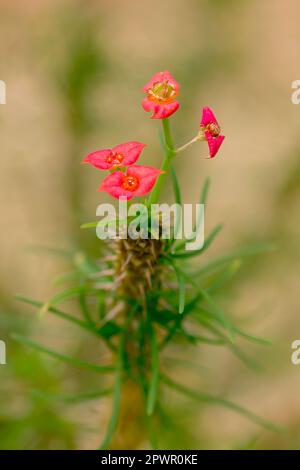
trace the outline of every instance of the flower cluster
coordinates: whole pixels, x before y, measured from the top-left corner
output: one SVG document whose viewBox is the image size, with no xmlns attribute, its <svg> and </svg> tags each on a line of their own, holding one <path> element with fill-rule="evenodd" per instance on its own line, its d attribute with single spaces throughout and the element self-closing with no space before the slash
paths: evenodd
<svg viewBox="0 0 300 470">
<path fill-rule="evenodd" d="M 146 166 L 133 165 L 138 159 L 145 145 L 139 142 L 132 141 L 121 144 L 111 149 L 107 149 L 96 151 L 90 154 L 84 159 L 82 163 L 88 163 L 97 168 L 103 170 L 108 170 L 113 171 L 103 181 L 98 191 L 105 191 L 115 198 L 123 197 L 129 200 L 135 196 L 142 196 L 150 192 L 157 178 L 161 171 L 155 168 Z"/>
<path fill-rule="evenodd" d="M 155 184 L 158 177 L 163 171 L 152 167 L 135 165 L 140 155 L 146 144 L 135 141 L 130 141 L 116 146 L 110 149 L 99 150 L 91 153 L 84 159 L 82 163 L 88 163 L 100 170 L 109 170 L 111 173 L 104 180 L 98 190 L 105 191 L 115 198 L 123 197 L 129 200 L 135 196 L 142 196 L 148 194 L 152 189 Z M 179 107 L 179 103 L 176 99 L 179 93 L 179 85 L 168 71 L 156 73 L 143 89 L 146 96 L 142 101 L 142 106 L 145 111 L 152 112 L 151 119 L 166 119 L 176 112 Z M 221 134 L 221 130 L 217 120 L 209 107 L 204 107 L 200 124 L 200 130 L 195 138 L 190 142 L 173 153 L 175 154 L 197 140 L 204 140 L 208 143 L 210 158 L 215 157 L 225 137 Z"/>
</svg>

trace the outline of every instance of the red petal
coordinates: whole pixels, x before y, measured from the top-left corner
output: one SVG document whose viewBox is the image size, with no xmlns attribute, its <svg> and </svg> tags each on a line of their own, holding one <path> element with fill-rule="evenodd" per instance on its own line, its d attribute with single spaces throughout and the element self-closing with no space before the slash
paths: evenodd
<svg viewBox="0 0 300 470">
<path fill-rule="evenodd" d="M 212 137 L 208 130 L 207 132 L 206 130 L 205 135 L 206 139 L 208 143 L 210 153 L 210 157 L 213 158 L 217 153 L 225 137 L 221 135 L 217 137 Z"/>
<path fill-rule="evenodd" d="M 98 190 L 99 192 L 104 191 L 108 193 L 112 196 L 118 199 L 121 197 L 125 197 L 129 200 L 130 199 L 135 195 L 134 192 L 125 190 L 121 185 L 123 180 L 124 174 L 120 171 L 116 171 L 105 178 L 102 183 Z"/>
<path fill-rule="evenodd" d="M 138 159 L 142 151 L 145 146 L 145 144 L 139 142 L 133 141 L 131 141 L 126 143 L 120 144 L 113 148 L 112 151 L 115 154 L 119 153 L 124 156 L 124 159 L 121 164 L 125 166 L 134 164 Z"/>
<path fill-rule="evenodd" d="M 154 84 L 159 82 L 163 82 L 167 80 L 174 88 L 177 93 L 179 89 L 179 84 L 175 80 L 168 70 L 163 72 L 159 72 L 154 75 L 148 83 L 144 86 L 143 91 L 146 92 L 153 87 Z"/>
<path fill-rule="evenodd" d="M 155 106 L 153 115 L 150 117 L 153 119 L 164 119 L 170 116 L 174 113 L 176 112 L 179 107 L 179 102 L 175 101 L 172 102 L 167 104 L 160 104 Z"/>
<path fill-rule="evenodd" d="M 156 105 L 154 102 L 154 101 L 148 99 L 148 97 L 145 97 L 142 101 L 142 105 L 143 109 L 147 112 L 154 110 L 154 109 Z"/>
<path fill-rule="evenodd" d="M 106 149 L 97 151 L 94 152 L 89 154 L 82 162 L 83 163 L 89 163 L 95 167 L 99 169 L 101 169 L 106 170 L 111 168 L 112 164 L 106 162 L 107 157 L 111 154 L 111 150 L 109 149 Z"/>
<path fill-rule="evenodd" d="M 212 111 L 209 107 L 204 107 L 202 111 L 202 118 L 200 124 L 200 126 L 205 127 L 209 124 L 212 123 L 218 124 L 217 120 Z"/>
<path fill-rule="evenodd" d="M 127 171 L 126 175 L 136 176 L 139 180 L 139 186 L 136 191 L 131 193 L 137 196 L 141 196 L 146 194 L 150 192 L 154 185 L 158 176 L 163 172 L 160 170 L 152 167 L 144 166 L 131 166 Z"/>
<path fill-rule="evenodd" d="M 177 94 L 178 92 L 180 87 L 178 83 L 173 77 L 168 70 L 163 72 L 159 72 L 155 74 L 147 84 L 143 87 L 143 91 L 146 92 L 153 87 L 155 83 L 160 83 L 166 81 L 168 81 L 173 87 Z"/>
</svg>

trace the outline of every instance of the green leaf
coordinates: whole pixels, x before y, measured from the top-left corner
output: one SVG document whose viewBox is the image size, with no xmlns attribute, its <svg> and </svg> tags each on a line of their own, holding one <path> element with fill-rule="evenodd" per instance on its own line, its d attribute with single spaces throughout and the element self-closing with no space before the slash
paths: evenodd
<svg viewBox="0 0 300 470">
<path fill-rule="evenodd" d="M 81 290 L 79 296 L 79 303 L 81 310 L 81 311 L 86 322 L 88 324 L 93 328 L 94 328 L 94 322 L 91 316 L 87 303 L 86 298 L 85 291 L 83 287 L 81 287 Z"/>
<path fill-rule="evenodd" d="M 199 203 L 201 204 L 205 204 L 207 199 L 208 192 L 210 184 L 210 178 L 206 178 L 203 185 L 202 191 L 201 191 Z M 180 250 L 184 247 L 187 242 L 187 240 L 183 240 L 177 244 L 175 250 L 175 251 L 179 251 Z M 201 226 L 201 223 L 199 227 L 194 226 L 194 232 L 199 230 Z M 197 237 L 197 233 L 196 235 L 195 239 Z"/>
<path fill-rule="evenodd" d="M 272 341 L 269 340 L 265 338 L 258 337 L 247 332 L 245 332 L 235 327 L 235 330 L 237 334 L 246 339 L 249 341 L 253 342 L 260 345 L 268 346 L 272 345 Z"/>
<path fill-rule="evenodd" d="M 54 295 L 51 299 L 47 300 L 46 302 L 40 303 L 40 308 L 39 312 L 40 316 L 44 315 L 48 312 L 56 313 L 58 311 L 54 307 L 66 301 L 80 297 L 82 294 L 84 288 L 84 294 L 97 294 L 98 290 L 95 288 L 89 288 L 81 286 L 74 286 L 67 289 Z M 38 305 L 38 302 L 34 302 L 27 298 L 22 296 L 17 296 L 16 298 L 36 306 Z"/>
<path fill-rule="evenodd" d="M 50 306 L 48 306 L 48 312 L 53 314 L 65 320 L 69 321 L 78 326 L 91 332 L 97 335 L 97 331 L 89 325 L 82 321 L 74 317 L 69 314 L 65 313 L 58 309 L 54 307 Z M 18 300 L 31 305 L 40 309 L 46 304 L 27 297 L 21 295 L 17 295 L 16 298 Z"/>
<path fill-rule="evenodd" d="M 108 226 L 113 225 L 117 223 L 127 223 L 127 219 L 114 219 L 109 221 L 105 218 L 106 219 L 91 222 L 82 224 L 80 227 L 81 229 L 85 229 L 96 228 L 102 226 Z"/>
<path fill-rule="evenodd" d="M 209 405 L 217 405 L 225 407 L 237 412 L 263 427 L 272 431 L 283 433 L 285 433 L 286 429 L 273 423 L 258 416 L 252 412 L 226 399 L 197 391 L 192 390 L 172 380 L 165 376 L 163 376 L 162 379 L 166 385 L 183 394 L 191 398 Z"/>
<path fill-rule="evenodd" d="M 237 345 L 232 343 L 225 334 L 221 331 L 214 325 L 210 323 L 211 319 L 214 319 L 208 311 L 201 309 L 201 312 L 197 312 L 195 317 L 199 322 L 202 325 L 212 333 L 218 337 L 228 346 L 232 353 L 248 367 L 256 372 L 260 372 L 263 370 L 261 365 L 255 360 L 244 353 Z M 232 327 L 235 333 L 238 334 L 238 329 L 232 325 Z"/>
<path fill-rule="evenodd" d="M 182 201 L 180 188 L 176 173 L 176 171 L 173 165 L 171 167 L 171 173 L 173 188 L 175 200 L 175 203 L 181 206 L 182 206 Z M 176 220 L 176 224 L 174 228 L 174 239 L 176 240 L 182 221 L 181 220 L 181 214 L 180 212 L 179 217 L 177 213 Z"/>
<path fill-rule="evenodd" d="M 258 244 L 260 245 L 255 245 L 242 248 L 219 258 L 215 260 L 209 262 L 193 273 L 193 276 L 202 276 L 218 268 L 223 265 L 238 259 L 256 255 L 261 253 L 265 253 L 273 251 L 277 249 L 276 245 L 272 244 Z"/>
<path fill-rule="evenodd" d="M 205 204 L 207 200 L 208 193 L 210 185 L 210 179 L 211 178 L 207 177 L 204 182 L 200 197 L 200 204 Z"/>
<path fill-rule="evenodd" d="M 27 251 L 34 252 L 32 253 L 37 253 L 41 252 L 50 254 L 56 256 L 64 257 L 67 258 L 71 258 L 73 255 L 74 251 L 72 250 L 68 250 L 56 248 L 54 247 L 44 246 L 34 245 L 36 246 L 31 246 L 27 247 Z"/>
<path fill-rule="evenodd" d="M 74 270 L 75 271 L 71 271 L 58 276 L 54 279 L 53 284 L 57 286 L 66 282 L 68 282 L 77 281 L 82 279 L 82 273 L 78 273 L 78 272 Z"/>
<path fill-rule="evenodd" d="M 179 267 L 172 260 L 171 262 L 178 281 L 178 294 L 179 298 L 178 305 L 178 311 L 180 315 L 184 312 L 185 304 L 185 277 L 183 273 Z"/>
<path fill-rule="evenodd" d="M 228 267 L 225 270 L 225 272 L 218 275 L 216 279 L 208 286 L 207 291 L 211 294 L 216 292 L 216 291 L 220 289 L 229 282 L 231 281 L 231 280 L 242 266 L 242 263 L 240 259 L 237 259 L 230 263 Z"/>
<path fill-rule="evenodd" d="M 227 320 L 226 316 L 215 301 L 214 300 L 212 296 L 209 295 L 205 289 L 199 288 L 199 291 L 202 295 L 204 299 L 211 308 L 212 309 L 212 313 L 218 318 L 220 322 L 227 331 L 228 329 L 229 337 L 230 340 L 233 344 L 235 341 L 235 334 L 233 325 Z"/>
<path fill-rule="evenodd" d="M 171 254 L 172 257 L 179 258 L 187 258 L 197 256 L 200 254 L 204 253 L 209 247 L 212 243 L 223 227 L 220 223 L 219 225 L 216 226 L 205 240 L 202 248 L 198 250 L 188 251 L 181 252 L 177 251 Z M 185 244 L 186 242 L 187 241 L 182 242 Z"/>
<path fill-rule="evenodd" d="M 83 361 L 82 360 L 65 355 L 53 351 L 18 334 L 13 333 L 11 336 L 13 340 L 21 344 L 29 347 L 39 351 L 52 357 L 56 359 L 70 364 L 77 367 L 89 370 L 100 373 L 108 373 L 112 372 L 115 368 L 108 366 L 100 366 Z"/>
<path fill-rule="evenodd" d="M 184 329 L 182 327 L 181 322 L 177 322 L 171 327 L 164 326 L 168 333 L 162 341 L 159 347 L 160 351 L 168 344 L 173 337 L 177 335 L 184 338 L 192 344 L 196 344 L 200 342 L 205 344 L 214 345 L 223 345 L 227 343 L 227 341 L 222 339 L 213 338 L 209 338 L 201 335 L 193 335 L 189 333 Z M 181 315 L 180 319 L 184 318 Z"/>
<path fill-rule="evenodd" d="M 152 314 L 152 317 L 154 321 L 162 326 L 174 321 L 174 320 L 178 318 L 178 315 L 172 311 L 168 310 L 160 310 L 156 309 Z"/>
<path fill-rule="evenodd" d="M 118 325 L 115 323 L 111 321 L 107 321 L 102 327 L 97 330 L 100 336 L 101 336 L 106 339 L 108 339 L 118 334 L 122 331 L 122 328 Z"/>
<path fill-rule="evenodd" d="M 82 394 L 74 395 L 59 395 L 49 394 L 39 390 L 34 389 L 30 392 L 34 398 L 40 399 L 48 401 L 60 401 L 68 403 L 77 403 L 97 399 L 111 394 L 112 390 L 110 389 L 106 389 L 93 391 Z"/>
<path fill-rule="evenodd" d="M 151 317 L 149 321 L 149 326 L 151 338 L 150 337 L 151 349 L 151 380 L 148 393 L 147 400 L 146 411 L 148 416 L 152 415 L 154 410 L 157 397 L 157 393 L 159 378 L 159 361 L 157 341 L 155 330 L 151 323 Z"/>
</svg>

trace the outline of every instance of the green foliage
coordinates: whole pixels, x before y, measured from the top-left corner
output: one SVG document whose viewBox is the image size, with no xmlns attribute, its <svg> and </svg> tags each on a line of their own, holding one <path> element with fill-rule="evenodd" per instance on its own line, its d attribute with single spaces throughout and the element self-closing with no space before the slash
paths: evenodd
<svg viewBox="0 0 300 470">
<path fill-rule="evenodd" d="M 17 296 L 19 300 L 47 313 L 55 315 L 97 337 L 116 357 L 115 366 L 108 364 L 92 364 L 67 355 L 55 352 L 19 335 L 12 335 L 15 341 L 48 355 L 57 360 L 98 373 L 114 373 L 114 386 L 112 391 L 112 414 L 101 448 L 108 448 L 117 430 L 122 397 L 122 384 L 127 380 L 137 380 L 141 386 L 141 392 L 145 397 L 145 419 L 153 447 L 157 447 L 155 417 L 160 418 L 160 389 L 166 385 L 191 398 L 206 404 L 224 406 L 241 414 L 267 429 L 278 430 L 276 426 L 226 399 L 190 389 L 168 378 L 163 369 L 163 359 L 170 346 L 177 344 L 181 347 L 213 346 L 228 347 L 237 358 L 255 370 L 260 370 L 259 365 L 245 354 L 237 343 L 237 337 L 261 345 L 269 345 L 269 341 L 255 336 L 244 331 L 234 324 L 218 303 L 216 295 L 233 277 L 241 267 L 243 259 L 275 248 L 271 245 L 255 245 L 243 248 L 201 265 L 196 271 L 187 264 L 191 257 L 191 253 L 183 251 L 183 243 L 177 244 L 175 239 L 166 245 L 158 262 L 163 267 L 167 267 L 170 284 L 177 282 L 178 297 L 174 296 L 174 287 L 165 287 L 161 290 L 148 290 L 143 307 L 125 296 L 122 300 L 128 304 L 130 313 L 122 324 L 119 318 L 110 318 L 107 299 L 119 297 L 113 289 L 101 288 L 101 282 L 113 283 L 113 273 L 109 259 L 98 265 L 86 256 L 72 256 L 73 262 L 72 276 L 60 276 L 59 284 L 72 284 L 44 304 L 23 296 Z M 91 399 L 105 397 L 111 393 L 111 387 L 99 391 L 82 393 L 77 396 L 60 395 L 54 396 L 40 390 L 33 390 L 34 397 L 45 400 L 73 403 Z M 192 253 L 193 256 L 201 256 L 213 242 L 222 227 L 218 225 L 209 235 L 202 249 Z M 60 305 L 71 301 L 75 302 L 81 313 L 81 318 L 65 312 Z M 174 192 L 176 202 L 181 201 L 180 189 L 174 167 L 172 173 Z M 133 360 L 128 354 L 128 344 L 134 344 L 138 351 L 138 357 Z M 207 179 L 201 192 L 200 201 L 206 202 L 209 183 Z M 131 324 L 139 321 L 138 332 L 132 331 Z M 193 333 L 189 332 L 186 324 L 193 323 Z M 143 310 L 147 311 L 146 320 L 143 314 Z M 162 298 L 165 306 L 161 308 Z"/>
</svg>

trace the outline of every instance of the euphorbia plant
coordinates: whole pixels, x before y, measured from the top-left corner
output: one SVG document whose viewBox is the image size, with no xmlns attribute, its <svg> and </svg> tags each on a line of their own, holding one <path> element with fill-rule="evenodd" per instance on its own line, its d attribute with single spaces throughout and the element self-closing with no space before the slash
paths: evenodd
<svg viewBox="0 0 300 470">
<path fill-rule="evenodd" d="M 84 264 L 73 261 L 75 270 L 72 288 L 59 294 L 43 305 L 22 296 L 23 300 L 54 314 L 83 328 L 103 342 L 110 352 L 110 359 L 105 363 L 93 364 L 54 352 L 20 336 L 14 336 L 19 341 L 69 363 L 102 374 L 113 374 L 113 380 L 107 380 L 112 388 L 112 414 L 101 448 L 131 448 L 140 446 L 145 440 L 147 431 L 152 447 L 160 446 L 157 439 L 165 387 L 171 388 L 198 401 L 208 404 L 225 406 L 243 414 L 257 423 L 269 428 L 275 428 L 272 424 L 226 399 L 191 389 L 172 377 L 172 369 L 168 370 L 164 367 L 165 350 L 178 343 L 182 349 L 190 345 L 215 345 L 227 347 L 246 363 L 247 359 L 235 342 L 238 337 L 265 344 L 266 340 L 250 335 L 231 322 L 215 299 L 217 291 L 229 281 L 238 269 L 242 258 L 269 248 L 263 245 L 248 247 L 196 266 L 188 264 L 191 259 L 206 252 L 222 227 L 218 224 L 207 236 L 203 245 L 199 250 L 185 251 L 185 240 L 179 240 L 172 234 L 171 239 L 162 238 L 163 226 L 153 239 L 149 225 L 149 237 L 133 238 L 121 236 L 106 243 L 107 252 L 98 260 L 90 260 Z M 215 158 L 224 139 L 217 120 L 210 108 L 204 106 L 199 128 L 194 139 L 180 147 L 175 147 L 171 133 L 170 118 L 179 108 L 178 96 L 180 87 L 169 72 L 156 73 L 143 90 L 146 95 L 142 102 L 143 109 L 152 112 L 152 119 L 161 120 L 164 154 L 160 169 L 137 165 L 138 159 L 145 145 L 135 140 L 91 153 L 82 161 L 109 173 L 102 181 L 99 191 L 105 191 L 115 198 L 129 200 L 139 196 L 145 196 L 144 205 L 150 210 L 152 205 L 161 202 L 162 189 L 170 176 L 174 188 L 175 202 L 182 205 L 181 192 L 174 164 L 178 155 L 198 141 L 207 141 L 210 158 Z M 57 305 L 73 297 L 79 300 L 82 320 L 57 309 Z M 199 199 L 202 204 L 206 202 L 209 184 L 206 179 Z M 97 392 L 89 391 L 84 396 L 94 398 L 111 392 L 105 388 Z M 83 227 L 92 227 L 97 224 L 91 223 Z"/>
</svg>

